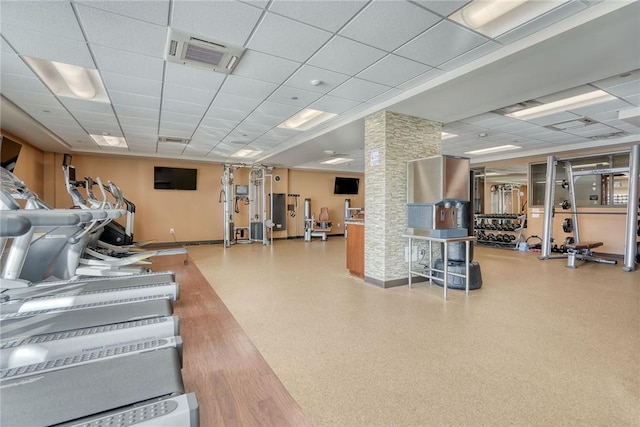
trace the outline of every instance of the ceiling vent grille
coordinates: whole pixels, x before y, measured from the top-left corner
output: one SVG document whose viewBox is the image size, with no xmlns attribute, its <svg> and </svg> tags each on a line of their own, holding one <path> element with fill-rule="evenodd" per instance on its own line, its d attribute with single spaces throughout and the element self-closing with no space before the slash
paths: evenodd
<svg viewBox="0 0 640 427">
<path fill-rule="evenodd" d="M 561 122 L 545 126 L 548 129 L 556 131 L 562 131 L 570 129 L 574 129 L 579 128 L 598 123 L 598 122 L 592 119 L 585 117 L 578 119 L 574 119 Z"/>
<path fill-rule="evenodd" d="M 159 136 L 158 138 L 158 142 L 167 143 L 183 144 L 184 145 L 188 144 L 191 140 L 188 138 L 171 137 L 165 136 Z"/>
<path fill-rule="evenodd" d="M 168 36 L 166 54 L 166 60 L 187 65 L 191 65 L 227 74 L 232 72 L 244 52 L 243 48 L 208 40 L 170 29 Z"/>
</svg>

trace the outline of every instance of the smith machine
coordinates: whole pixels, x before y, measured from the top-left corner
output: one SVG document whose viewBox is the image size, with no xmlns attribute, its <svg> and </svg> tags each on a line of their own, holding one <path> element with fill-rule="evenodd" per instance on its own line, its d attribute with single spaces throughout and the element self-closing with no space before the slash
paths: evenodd
<svg viewBox="0 0 640 427">
<path fill-rule="evenodd" d="M 273 220 L 266 214 L 273 212 L 273 197 L 271 197 L 271 206 L 267 211 L 267 186 L 269 186 L 269 194 L 273 194 L 273 168 L 261 165 L 225 164 L 221 179 L 222 189 L 220 195 L 219 202 L 223 203 L 224 213 L 224 244 L 226 248 L 236 243 L 247 243 L 260 242 L 264 245 L 273 244 L 273 232 L 267 238 L 268 232 L 273 228 Z M 248 184 L 234 184 L 234 171 L 243 168 L 249 168 Z M 240 204 L 248 206 L 247 226 L 236 226 L 236 215 L 240 213 Z"/>
<path fill-rule="evenodd" d="M 578 220 L 580 215 L 589 214 L 604 214 L 600 212 L 578 211 L 576 207 L 576 193 L 575 185 L 578 178 L 585 175 L 628 174 L 629 185 L 626 218 L 624 261 L 623 271 L 629 272 L 635 270 L 636 261 L 640 262 L 640 245 L 637 241 L 638 229 L 638 222 L 640 159 L 640 145 L 633 145 L 629 153 L 629 167 L 615 167 L 603 169 L 583 171 L 574 171 L 572 166 L 571 159 L 558 160 L 552 155 L 547 159 L 545 202 L 542 247 L 539 259 L 543 260 L 559 258 L 567 258 L 567 267 L 576 268 L 575 260 L 588 261 L 611 264 L 616 264 L 616 260 L 609 260 L 593 256 L 591 249 L 602 246 L 604 242 L 581 240 Z M 571 218 L 564 221 L 563 226 L 564 232 L 573 232 L 573 237 L 568 238 L 564 245 L 567 250 L 567 254 L 551 256 L 551 251 L 553 220 L 555 213 L 554 201 L 555 197 L 556 166 L 559 161 L 565 163 L 566 178 L 561 185 L 567 189 L 569 198 L 562 203 L 561 207 L 565 209 L 564 213 L 571 214 Z"/>
</svg>

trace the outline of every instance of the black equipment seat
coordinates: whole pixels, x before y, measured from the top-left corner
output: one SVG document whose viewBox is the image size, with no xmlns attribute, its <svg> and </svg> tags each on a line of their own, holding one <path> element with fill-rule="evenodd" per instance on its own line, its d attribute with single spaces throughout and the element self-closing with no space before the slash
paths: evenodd
<svg viewBox="0 0 640 427">
<path fill-rule="evenodd" d="M 582 241 L 578 242 L 567 243 L 565 247 L 566 247 L 568 255 L 566 268 L 576 268 L 576 259 L 579 259 L 583 261 L 588 261 L 607 264 L 617 264 L 617 260 L 611 260 L 593 256 L 591 249 L 605 245 L 603 242 L 595 241 Z"/>
</svg>

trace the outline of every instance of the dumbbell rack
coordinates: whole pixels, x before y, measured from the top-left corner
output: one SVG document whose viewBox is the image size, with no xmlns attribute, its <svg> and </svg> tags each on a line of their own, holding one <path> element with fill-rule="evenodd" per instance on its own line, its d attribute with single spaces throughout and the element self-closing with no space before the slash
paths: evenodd
<svg viewBox="0 0 640 427">
<path fill-rule="evenodd" d="M 522 235 L 524 222 L 527 216 L 523 214 L 475 214 L 475 235 L 477 239 L 477 244 L 485 245 L 503 248 L 517 249 L 518 245 L 523 239 Z"/>
</svg>

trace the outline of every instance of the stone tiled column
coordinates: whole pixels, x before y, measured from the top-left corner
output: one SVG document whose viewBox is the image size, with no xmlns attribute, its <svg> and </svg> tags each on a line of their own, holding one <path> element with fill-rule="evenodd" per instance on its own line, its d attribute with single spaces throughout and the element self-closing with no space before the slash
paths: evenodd
<svg viewBox="0 0 640 427">
<path fill-rule="evenodd" d="M 407 223 L 407 161 L 441 154 L 441 123 L 419 118 L 386 111 L 381 111 L 365 118 L 365 281 L 383 287 L 399 286 L 408 283 L 408 266 L 405 262 L 404 247 L 408 242 L 400 236 L 406 233 Z"/>
</svg>

